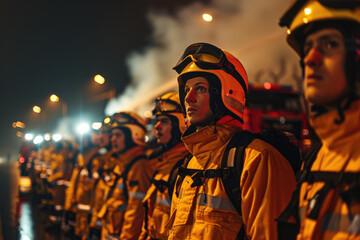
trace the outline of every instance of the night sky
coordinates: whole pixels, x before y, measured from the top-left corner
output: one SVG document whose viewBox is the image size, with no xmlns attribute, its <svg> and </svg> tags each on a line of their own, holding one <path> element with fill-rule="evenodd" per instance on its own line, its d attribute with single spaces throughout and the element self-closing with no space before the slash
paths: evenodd
<svg viewBox="0 0 360 240">
<path fill-rule="evenodd" d="M 12 123 L 18 121 L 25 122 L 27 128 L 21 131 L 44 129 L 49 132 L 56 124 L 56 119 L 60 118 L 62 114 L 60 104 L 50 104 L 49 99 L 50 94 L 55 93 L 67 104 L 67 115 L 82 114 L 90 116 L 94 119 L 100 120 L 104 115 L 105 100 L 94 102 L 92 97 L 110 89 L 115 89 L 119 95 L 131 80 L 125 64 L 126 56 L 133 51 L 140 51 L 153 43 L 150 36 L 152 30 L 147 18 L 148 10 L 155 10 L 170 13 L 194 1 L 188 0 L 159 0 L 109 1 L 105 0 L 93 1 L 85 1 L 43 0 L 39 1 L 19 0 L 2 0 L 0 4 L 0 56 L 1 76 L 0 85 L 1 115 L 0 122 L 1 126 L 0 157 L 6 157 L 10 154 L 18 153 L 21 139 L 16 136 L 17 129 L 12 128 Z M 98 87 L 93 84 L 92 79 L 95 74 L 101 74 L 106 80 L 106 86 Z M 40 116 L 33 113 L 32 108 L 35 104 L 42 107 L 43 111 Z"/>
</svg>

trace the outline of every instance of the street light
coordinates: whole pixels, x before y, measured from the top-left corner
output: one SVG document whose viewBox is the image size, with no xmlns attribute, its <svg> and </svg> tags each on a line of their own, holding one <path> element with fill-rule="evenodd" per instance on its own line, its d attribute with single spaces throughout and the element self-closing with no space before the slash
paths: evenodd
<svg viewBox="0 0 360 240">
<path fill-rule="evenodd" d="M 99 84 L 101 85 L 105 83 L 105 78 L 98 74 L 94 76 L 94 81 Z"/>
<path fill-rule="evenodd" d="M 50 96 L 50 101 L 53 102 L 58 102 L 59 101 L 59 97 L 57 95 L 53 94 Z"/>
<path fill-rule="evenodd" d="M 41 108 L 38 106 L 34 106 L 33 108 L 33 112 L 37 113 L 38 115 L 41 111 Z"/>
<path fill-rule="evenodd" d="M 212 15 L 208 14 L 209 13 L 206 13 L 202 14 L 202 16 L 203 20 L 207 22 L 211 22 L 213 19 Z"/>
<path fill-rule="evenodd" d="M 62 117 L 65 117 L 67 114 L 67 103 L 62 99 L 60 100 L 60 99 L 57 95 L 53 94 L 50 97 L 50 101 L 56 103 L 60 101 L 61 106 Z"/>
</svg>

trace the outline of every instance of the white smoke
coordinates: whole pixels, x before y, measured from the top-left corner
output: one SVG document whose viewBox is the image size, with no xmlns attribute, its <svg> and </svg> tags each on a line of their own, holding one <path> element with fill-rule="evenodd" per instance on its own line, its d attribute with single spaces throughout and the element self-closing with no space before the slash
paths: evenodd
<svg viewBox="0 0 360 240">
<path fill-rule="evenodd" d="M 110 115 L 120 110 L 133 110 L 141 114 L 152 107 L 152 101 L 158 96 L 168 91 L 177 91 L 176 73 L 171 69 L 175 64 L 187 46 L 195 42 L 206 42 L 211 43 L 230 52 L 242 62 L 248 74 L 249 82 L 254 82 L 256 78 L 260 83 L 273 80 L 272 76 L 281 70 L 281 63 L 286 63 L 285 75 L 278 81 L 282 84 L 292 85 L 296 88 L 293 77 L 295 68 L 298 72 L 294 75 L 299 75 L 301 70 L 297 69 L 298 62 L 296 56 L 286 43 L 286 29 L 281 29 L 278 25 L 279 18 L 293 0 L 254 0 L 250 1 L 228 0 L 214 0 L 209 4 L 194 3 L 180 10 L 173 16 L 164 13 L 154 12 L 149 13 L 148 17 L 153 27 L 153 37 L 156 45 L 148 48 L 144 53 L 134 53 L 130 55 L 127 62 L 132 78 L 131 84 L 118 98 L 111 100 L 105 110 L 106 114 Z M 201 17 L 203 13 L 210 13 L 213 17 L 213 22 L 205 22 Z"/>
</svg>

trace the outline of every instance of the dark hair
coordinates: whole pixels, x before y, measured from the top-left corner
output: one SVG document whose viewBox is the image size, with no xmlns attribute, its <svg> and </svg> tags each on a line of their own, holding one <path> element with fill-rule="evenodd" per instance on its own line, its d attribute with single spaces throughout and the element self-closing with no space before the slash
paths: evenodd
<svg viewBox="0 0 360 240">
<path fill-rule="evenodd" d="M 118 129 L 122 131 L 125 137 L 124 144 L 125 142 L 125 147 L 123 151 L 121 152 L 124 152 L 136 146 L 136 145 L 133 140 L 132 137 L 131 130 L 126 127 L 121 126 L 121 127 L 114 128 L 114 129 Z"/>
</svg>

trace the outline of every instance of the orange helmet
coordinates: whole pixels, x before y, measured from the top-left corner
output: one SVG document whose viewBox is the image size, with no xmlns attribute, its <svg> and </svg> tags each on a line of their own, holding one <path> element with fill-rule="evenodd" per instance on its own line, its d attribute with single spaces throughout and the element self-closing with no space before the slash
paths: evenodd
<svg viewBox="0 0 360 240">
<path fill-rule="evenodd" d="M 184 87 L 187 80 L 196 76 L 203 76 L 209 81 L 210 87 L 210 105 L 214 114 L 217 115 L 222 115 L 228 113 L 243 122 L 243 113 L 245 105 L 248 86 L 248 80 L 246 72 L 243 66 L 238 59 L 228 52 L 220 49 L 213 45 L 206 43 L 196 43 L 187 47 L 177 64 L 173 69 L 179 74 L 178 78 L 179 92 L 181 105 L 184 110 L 184 100 L 185 96 Z M 215 100 L 218 95 L 220 102 Z"/>
<path fill-rule="evenodd" d="M 120 128 L 125 128 L 129 130 L 131 134 L 131 138 L 134 143 L 139 146 L 144 146 L 145 144 L 145 136 L 146 130 L 145 125 L 145 121 L 139 116 L 136 113 L 128 111 L 123 111 L 121 112 L 116 113 L 112 116 L 111 125 L 111 129 Z"/>
<path fill-rule="evenodd" d="M 185 121 L 184 114 L 181 107 L 179 98 L 179 94 L 174 92 L 170 92 L 163 95 L 155 100 L 155 107 L 152 112 L 154 116 L 161 115 L 174 116 L 177 121 L 177 126 L 178 130 L 182 133 L 185 131 L 186 127 Z"/>
</svg>

